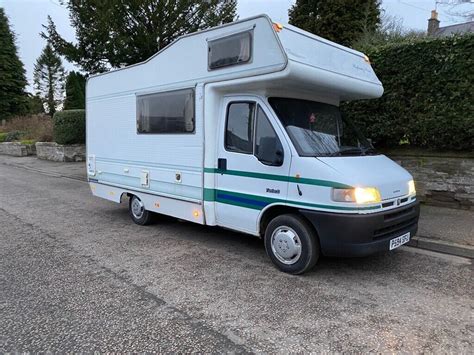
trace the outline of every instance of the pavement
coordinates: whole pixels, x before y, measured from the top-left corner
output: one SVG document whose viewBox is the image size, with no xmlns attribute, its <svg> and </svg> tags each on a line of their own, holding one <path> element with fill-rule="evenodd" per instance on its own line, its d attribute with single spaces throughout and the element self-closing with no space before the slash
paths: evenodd
<svg viewBox="0 0 474 355">
<path fill-rule="evenodd" d="M 413 238 L 410 245 L 421 248 L 465 257 L 474 258 L 474 211 L 454 209 L 427 205 L 421 205 L 419 228 L 417 236 Z"/>
<path fill-rule="evenodd" d="M 314 270 L 302 276 L 287 275 L 275 269 L 266 255 L 263 244 L 259 239 L 239 233 L 163 218 L 155 225 L 144 227 L 133 224 L 128 216 L 126 204 L 117 204 L 93 197 L 86 183 L 74 177 L 75 166 L 67 167 L 70 177 L 61 170 L 42 172 L 30 165 L 28 169 L 1 160 L 0 169 L 0 334 L 0 352 L 156 352 L 241 353 L 336 352 L 471 353 L 473 348 L 472 310 L 474 306 L 473 267 L 471 259 L 403 246 L 391 253 L 356 259 L 321 258 Z"/>
<path fill-rule="evenodd" d="M 450 254 L 474 259 L 474 211 L 470 210 L 463 210 L 439 207 L 422 204 L 421 209 L 418 232 L 409 243 L 410 246 L 428 250 Z M 40 160 L 33 156 L 25 157 L 13 157 L 0 155 L 0 164 L 8 165 L 47 175 L 87 181 L 85 163 L 71 163 L 53 162 L 44 160 Z"/>
</svg>

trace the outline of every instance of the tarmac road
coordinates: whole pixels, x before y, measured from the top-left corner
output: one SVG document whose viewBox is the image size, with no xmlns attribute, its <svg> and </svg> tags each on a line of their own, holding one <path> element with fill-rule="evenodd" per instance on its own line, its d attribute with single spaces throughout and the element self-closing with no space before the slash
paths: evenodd
<svg viewBox="0 0 474 355">
<path fill-rule="evenodd" d="M 92 197 L 86 183 L 68 178 L 46 175 L 0 164 L 0 352 L 13 351 L 79 351 L 236 352 L 381 351 L 469 353 L 473 351 L 473 267 L 469 259 L 405 248 L 390 253 L 359 259 L 321 259 L 313 272 L 298 277 L 284 274 L 274 268 L 265 254 L 262 242 L 256 238 L 216 228 L 205 227 L 164 218 L 155 226 L 141 227 L 133 224 L 127 214 L 127 207 Z"/>
</svg>

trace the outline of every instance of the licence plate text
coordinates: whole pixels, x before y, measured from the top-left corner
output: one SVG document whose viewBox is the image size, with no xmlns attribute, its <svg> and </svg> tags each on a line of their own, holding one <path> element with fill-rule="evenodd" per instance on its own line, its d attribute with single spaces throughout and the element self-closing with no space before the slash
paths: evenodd
<svg viewBox="0 0 474 355">
<path fill-rule="evenodd" d="M 389 250 L 392 250 L 399 247 L 400 246 L 407 243 L 410 239 L 410 234 L 409 232 L 405 234 L 396 238 L 390 240 L 390 243 Z"/>
</svg>

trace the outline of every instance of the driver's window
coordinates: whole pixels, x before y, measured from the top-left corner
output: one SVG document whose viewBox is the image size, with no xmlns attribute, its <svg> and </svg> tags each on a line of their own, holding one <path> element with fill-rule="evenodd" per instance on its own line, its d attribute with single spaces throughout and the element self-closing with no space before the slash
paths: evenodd
<svg viewBox="0 0 474 355">
<path fill-rule="evenodd" d="M 251 154 L 253 153 L 253 141 L 254 121 L 255 103 L 251 102 L 234 102 L 229 105 L 227 115 L 225 141 L 226 150 L 240 153 Z"/>
<path fill-rule="evenodd" d="M 275 166 L 281 166 L 283 162 L 283 148 L 281 143 L 268 118 L 260 106 L 259 106 L 257 110 L 256 128 L 255 137 L 255 155 L 263 164 Z"/>
</svg>

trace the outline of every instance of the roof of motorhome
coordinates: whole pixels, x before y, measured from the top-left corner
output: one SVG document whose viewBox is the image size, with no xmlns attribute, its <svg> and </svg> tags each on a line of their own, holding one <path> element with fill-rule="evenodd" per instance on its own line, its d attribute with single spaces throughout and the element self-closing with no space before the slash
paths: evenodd
<svg viewBox="0 0 474 355">
<path fill-rule="evenodd" d="M 281 31 L 276 32 L 271 19 L 266 15 L 260 15 L 194 33 L 183 35 L 148 59 L 143 62 L 92 76 L 88 79 L 88 99 L 120 94 L 153 92 L 173 86 L 177 88 L 188 86 L 192 83 L 221 81 L 274 73 L 285 70 L 293 76 L 292 80 L 313 80 L 313 87 L 325 86 L 334 91 L 343 90 L 345 98 L 367 98 L 380 96 L 384 90 L 363 53 L 356 51 L 307 32 L 290 25 L 284 25 Z M 246 64 L 241 64 L 213 70 L 208 68 L 208 41 L 245 31 L 253 31 L 252 59 Z"/>
<path fill-rule="evenodd" d="M 98 73 L 89 76 L 87 79 L 93 78 L 99 76 L 105 75 L 119 71 L 128 69 L 133 67 L 142 65 L 147 63 L 170 47 L 174 45 L 179 41 L 190 37 L 216 31 L 242 23 L 251 21 L 259 18 L 263 18 L 267 19 L 271 23 L 273 23 L 271 19 L 268 15 L 264 14 L 254 16 L 232 22 L 209 28 L 190 33 L 185 34 L 180 36 L 173 41 L 145 60 L 144 61 L 132 64 L 119 68 L 114 69 L 106 72 Z M 363 55 L 362 53 L 359 54 Z"/>
</svg>

